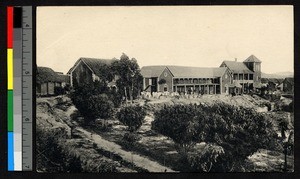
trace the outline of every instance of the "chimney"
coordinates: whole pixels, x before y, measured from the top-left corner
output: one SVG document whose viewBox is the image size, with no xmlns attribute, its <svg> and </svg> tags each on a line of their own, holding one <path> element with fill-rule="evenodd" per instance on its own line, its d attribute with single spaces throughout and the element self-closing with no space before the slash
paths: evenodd
<svg viewBox="0 0 300 179">
<path fill-rule="evenodd" d="M 235 58 L 235 62 L 237 62 L 237 58 Z"/>
</svg>

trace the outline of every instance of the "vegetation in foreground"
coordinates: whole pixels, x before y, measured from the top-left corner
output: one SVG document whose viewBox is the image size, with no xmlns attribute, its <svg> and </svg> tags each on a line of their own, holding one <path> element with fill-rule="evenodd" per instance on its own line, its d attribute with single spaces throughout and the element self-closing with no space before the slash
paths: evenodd
<svg viewBox="0 0 300 179">
<path fill-rule="evenodd" d="M 152 124 L 152 129 L 162 134 L 171 138 L 177 146 L 177 151 L 182 155 L 181 162 L 185 171 L 211 172 L 239 172 L 245 170 L 245 160 L 259 149 L 264 149 L 281 150 L 276 132 L 272 123 L 261 114 L 252 109 L 232 106 L 224 103 L 216 103 L 211 106 L 201 104 L 199 105 L 182 105 L 166 106 L 162 109 L 154 113 L 155 119 Z M 195 148 L 195 143 L 205 142 L 207 145 L 200 151 Z"/>
</svg>

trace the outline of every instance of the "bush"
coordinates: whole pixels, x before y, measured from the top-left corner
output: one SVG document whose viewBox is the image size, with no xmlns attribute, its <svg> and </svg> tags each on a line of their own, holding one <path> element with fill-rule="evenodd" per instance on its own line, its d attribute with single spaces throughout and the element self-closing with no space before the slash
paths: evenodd
<svg viewBox="0 0 300 179">
<path fill-rule="evenodd" d="M 206 158 L 214 158 L 215 161 L 211 167 L 210 171 L 222 172 L 227 171 L 241 171 L 241 167 L 247 158 L 259 149 L 261 148 L 272 149 L 276 147 L 277 143 L 277 135 L 270 120 L 268 120 L 261 114 L 252 109 L 232 106 L 224 103 L 215 103 L 210 106 L 199 104 L 201 105 L 178 105 L 165 107 L 155 113 L 155 118 L 152 124 L 152 128 L 158 132 L 171 138 L 176 144 L 180 144 L 185 149 L 192 149 L 194 143 L 199 142 L 212 143 L 222 148 L 224 152 L 221 157 L 214 157 L 215 153 L 210 153 L 211 157 L 203 156 L 201 156 Z M 203 161 L 200 155 L 199 157 L 201 158 L 195 159 L 197 161 Z M 191 170 L 194 170 L 196 166 L 191 165 Z M 187 158 L 189 151 L 185 150 L 186 156 Z M 204 154 L 208 155 L 209 153 Z"/>
<path fill-rule="evenodd" d="M 70 155 L 65 152 L 61 146 L 60 140 L 63 141 L 66 136 L 66 132 L 62 128 L 58 128 L 50 130 L 42 130 L 38 126 L 36 130 L 37 143 L 36 147 L 37 155 L 37 170 L 39 171 L 52 172 L 82 172 L 81 163 L 78 157 L 76 156 Z"/>
<path fill-rule="evenodd" d="M 207 144 L 203 150 L 199 151 L 192 152 L 188 154 L 187 161 L 192 171 L 198 171 L 209 172 L 214 164 L 217 162 L 217 158 L 222 157 L 222 156 L 224 153 L 224 151 L 222 147 L 210 144 Z"/>
<path fill-rule="evenodd" d="M 102 84 L 97 82 L 97 83 L 90 85 L 85 85 L 76 87 L 75 91 L 72 92 L 70 96 L 74 104 L 80 113 L 82 115 L 83 115 L 85 119 L 85 123 L 87 124 L 94 121 L 94 120 L 98 118 L 105 119 L 109 118 L 113 114 L 113 110 L 114 104 L 106 94 L 102 93 L 106 90 L 105 86 L 101 86 Z"/>
<path fill-rule="evenodd" d="M 127 106 L 123 108 L 117 113 L 117 117 L 120 122 L 127 126 L 129 131 L 132 132 L 133 132 L 139 129 L 141 126 L 143 122 L 146 115 L 146 112 L 144 108 L 140 106 Z"/>
<path fill-rule="evenodd" d="M 288 104 L 287 103 L 280 100 L 279 100 L 275 103 L 274 107 L 276 111 L 280 111 L 293 112 L 294 110 L 294 100 Z"/>
<path fill-rule="evenodd" d="M 154 113 L 155 120 L 152 123 L 152 129 L 162 134 L 171 138 L 175 143 L 179 145 L 178 152 L 186 156 L 186 152 L 197 142 L 201 140 L 197 138 L 197 127 L 198 123 L 193 119 L 197 114 L 197 112 L 194 105 L 176 105 L 174 106 L 164 106 L 164 108 Z"/>
<path fill-rule="evenodd" d="M 59 86 L 55 86 L 54 89 L 54 94 L 57 95 L 61 95 L 65 94 L 65 89 L 63 87 Z"/>
<path fill-rule="evenodd" d="M 262 105 L 266 106 L 268 109 L 268 111 L 271 111 L 272 107 L 271 103 L 266 101 L 267 102 L 263 102 Z"/>
</svg>

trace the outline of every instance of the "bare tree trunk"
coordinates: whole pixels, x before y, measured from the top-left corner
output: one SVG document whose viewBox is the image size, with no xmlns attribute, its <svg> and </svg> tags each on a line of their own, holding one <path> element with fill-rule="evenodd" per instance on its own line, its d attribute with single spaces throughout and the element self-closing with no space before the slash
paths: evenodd
<svg viewBox="0 0 300 179">
<path fill-rule="evenodd" d="M 133 82 L 132 80 L 131 91 L 131 103 L 133 103 Z"/>
<path fill-rule="evenodd" d="M 124 87 L 125 95 L 125 100 L 127 103 L 127 94 L 126 87 Z"/>
</svg>

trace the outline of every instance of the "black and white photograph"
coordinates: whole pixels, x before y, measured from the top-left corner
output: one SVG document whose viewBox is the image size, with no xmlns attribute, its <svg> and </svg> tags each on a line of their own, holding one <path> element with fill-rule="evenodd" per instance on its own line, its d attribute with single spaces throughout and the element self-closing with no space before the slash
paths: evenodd
<svg viewBox="0 0 300 179">
<path fill-rule="evenodd" d="M 36 172 L 47 173 L 67 172 L 74 173 L 131 173 L 150 172 L 159 173 L 248 172 L 294 172 L 294 28 L 293 5 L 242 5 L 240 6 L 46 6 L 38 6 L 36 10 L 36 164 Z"/>
</svg>

